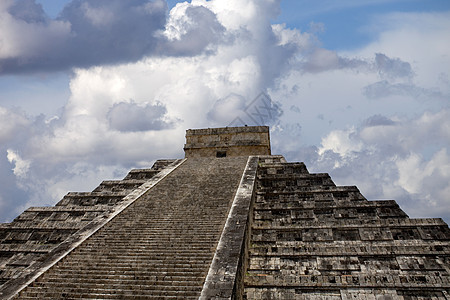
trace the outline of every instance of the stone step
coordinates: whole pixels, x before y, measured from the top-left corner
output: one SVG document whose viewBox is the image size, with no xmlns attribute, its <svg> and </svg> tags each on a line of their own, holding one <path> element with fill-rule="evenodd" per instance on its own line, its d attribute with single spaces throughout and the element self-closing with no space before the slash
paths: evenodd
<svg viewBox="0 0 450 300">
<path fill-rule="evenodd" d="M 405 218 L 379 219 L 375 220 L 371 219 L 367 220 L 362 218 L 358 219 L 334 220 L 329 220 L 325 223 L 320 221 L 300 221 L 296 224 L 291 225 L 287 228 L 273 224 L 270 228 L 272 230 L 285 230 L 294 231 L 309 228 L 342 228 L 346 227 L 351 228 L 390 227 L 388 228 L 419 227 L 429 228 L 436 227 L 443 227 L 448 229 L 447 225 L 441 218 L 429 218 L 415 219 Z M 253 228 L 258 229 L 265 226 L 254 225 Z"/>
<path fill-rule="evenodd" d="M 399 207 L 397 203 L 393 200 L 382 200 L 360 201 L 357 202 L 353 201 L 335 201 L 331 199 L 328 201 L 323 201 L 307 200 L 303 201 L 293 200 L 280 203 L 278 201 L 273 203 L 267 202 L 266 203 L 256 202 L 254 206 L 254 212 L 277 210 L 283 210 L 292 211 L 308 209 L 313 209 L 317 207 L 322 207 L 325 205 L 330 208 L 350 210 L 354 210 L 364 212 L 368 209 L 372 210 L 379 208 L 384 208 Z"/>
<path fill-rule="evenodd" d="M 75 269 L 88 269 L 84 267 L 95 268 L 99 269 L 101 268 L 108 269 L 115 267 L 126 270 L 133 267 L 138 266 L 141 268 L 148 268 L 158 266 L 164 267 L 166 265 L 175 268 L 192 268 L 201 267 L 208 263 L 212 260 L 212 257 L 202 258 L 192 258 L 189 260 L 185 259 L 186 262 L 180 262 L 181 257 L 177 257 L 175 256 L 171 257 L 159 256 L 161 257 L 135 258 L 130 258 L 123 260 L 115 259 L 115 258 L 100 260 L 79 260 L 75 257 L 73 261 L 65 263 L 67 266 L 71 266 Z M 82 267 L 80 267 L 80 263 L 84 263 Z"/>
<path fill-rule="evenodd" d="M 165 235 L 164 232 L 160 232 L 147 234 L 144 232 L 141 233 L 146 235 L 147 239 L 139 238 L 139 233 L 135 233 L 132 235 L 119 235 L 115 237 L 108 238 L 105 242 L 104 238 L 105 243 L 112 243 L 116 242 L 120 245 L 120 239 L 122 238 L 126 239 L 127 238 L 131 241 L 138 243 L 140 241 L 144 242 L 151 243 L 153 238 L 160 238 L 161 242 L 181 241 L 185 240 L 186 241 L 190 241 L 201 244 L 205 242 L 211 241 L 215 236 L 210 233 L 205 233 L 205 236 L 200 237 L 195 235 L 191 232 L 181 231 L 176 232 L 181 234 L 186 233 L 186 236 L 178 236 L 172 232 L 170 236 Z M 91 240 L 94 242 L 97 240 L 102 239 L 102 237 L 96 237 Z"/>
<path fill-rule="evenodd" d="M 374 273 L 379 274 L 383 273 L 394 274 L 402 274 L 406 271 L 410 274 L 416 274 L 418 275 L 432 271 L 445 271 L 446 267 L 443 261 L 444 257 L 435 255 L 426 256 L 420 255 L 406 256 L 391 254 L 386 254 L 381 257 L 374 255 L 359 256 L 355 253 L 352 255 L 342 255 L 338 253 L 332 256 L 303 257 L 299 256 L 268 256 L 264 257 L 250 256 L 248 271 L 252 271 L 256 273 L 274 274 L 295 272 L 300 275 L 316 274 L 323 275 L 332 273 L 352 275 L 363 273 Z"/>
<path fill-rule="evenodd" d="M 98 187 L 93 190 L 93 192 L 108 193 L 113 193 L 131 191 L 146 182 L 146 180 L 139 180 L 133 179 L 131 180 L 110 180 L 102 181 L 102 182 Z"/>
<path fill-rule="evenodd" d="M 160 171 L 161 170 L 172 164 L 180 161 L 180 159 L 160 159 L 155 162 L 151 168 L 151 169 Z"/>
<path fill-rule="evenodd" d="M 260 162 L 258 170 L 258 174 L 309 174 L 309 173 L 304 163 L 294 163 L 272 162 L 273 163 L 265 162 Z"/>
<path fill-rule="evenodd" d="M 154 241 L 161 235 L 155 235 L 153 236 L 148 236 L 153 240 L 147 241 L 136 238 L 130 238 L 130 242 L 140 247 L 164 245 L 162 246 L 167 247 L 175 247 L 176 244 L 181 245 L 187 243 L 193 246 L 197 246 L 201 248 L 203 247 L 207 247 L 208 244 L 211 248 L 211 243 L 215 240 L 212 238 L 204 238 L 200 240 L 193 240 L 193 238 L 189 239 L 189 236 L 184 238 L 180 238 L 174 237 L 170 238 L 166 238 L 159 241 Z M 108 240 L 100 244 L 101 245 L 110 246 L 115 243 L 118 248 L 126 248 L 126 243 L 120 243 L 116 240 Z M 95 245 L 97 239 L 93 239 L 88 245 Z"/>
<path fill-rule="evenodd" d="M 128 299 L 132 300 L 136 299 L 136 295 L 126 295 L 108 294 L 104 294 L 92 292 L 88 294 L 76 295 L 80 298 L 86 300 L 110 299 Z M 160 291 L 158 295 L 154 294 L 150 295 L 145 295 L 145 299 L 179 299 L 182 297 L 184 299 L 198 299 L 198 295 L 191 296 L 187 295 L 181 295 L 181 297 L 177 292 L 173 295 L 168 295 L 163 292 L 165 291 Z M 27 300 L 52 299 L 56 299 L 52 296 L 46 298 L 41 295 L 39 297 L 35 296 L 20 296 L 20 299 Z M 62 298 L 61 294 L 59 297 Z"/>
<path fill-rule="evenodd" d="M 178 232 L 188 232 L 191 230 L 191 236 L 196 234 L 192 230 L 202 231 L 206 234 L 217 232 L 217 229 L 213 227 L 216 226 L 220 223 L 216 222 L 197 223 L 195 221 L 183 228 L 183 222 L 180 218 L 175 220 L 168 221 L 166 222 L 148 221 L 145 226 L 141 225 L 137 226 L 134 231 L 128 231 L 128 235 L 146 233 L 160 233 L 165 231 L 169 232 L 175 230 Z M 127 230 L 131 230 L 133 226 L 130 226 L 129 222 L 136 221 L 136 219 L 132 220 L 116 220 L 117 224 L 123 225 L 120 227 L 111 229 L 112 232 L 119 234 L 126 234 Z M 150 226 L 152 227 L 145 227 Z"/>
<path fill-rule="evenodd" d="M 79 270 L 81 269 L 75 269 L 71 272 L 66 272 L 61 269 L 54 269 L 59 271 L 61 275 L 67 276 L 67 278 L 76 278 L 73 280 L 93 280 L 112 277 L 117 278 L 154 278 L 151 280 L 156 281 L 169 278 L 184 280 L 196 278 L 195 281 L 199 278 L 204 279 L 206 275 L 204 268 L 162 268 L 158 269 L 152 268 L 145 270 L 134 268 L 135 269 L 125 268 L 118 268 L 117 270 L 113 268 L 107 269 L 96 269 L 92 268 L 91 270 L 87 269 Z M 59 276 L 49 275 L 49 278 L 55 278 L 61 282 L 63 282 Z M 48 281 L 46 277 L 45 279 L 39 279 L 38 282 Z M 80 271 L 82 271 L 82 275 L 80 275 Z M 179 275 L 181 272 L 183 275 Z M 116 274 L 114 276 L 110 274 Z"/>
<path fill-rule="evenodd" d="M 70 262 L 65 263 L 66 267 L 70 267 L 76 270 L 81 270 L 91 268 L 107 270 L 111 270 L 112 268 L 116 268 L 119 270 L 131 270 L 141 268 L 165 268 L 166 266 L 170 266 L 170 268 L 188 269 L 190 268 L 194 269 L 203 267 L 211 262 L 212 258 L 199 259 L 197 258 L 184 262 L 179 262 L 180 257 L 155 257 L 146 259 L 134 258 L 136 259 L 131 258 L 124 260 L 113 259 L 97 260 L 78 260 L 75 258 Z M 83 266 L 80 266 L 81 262 Z"/>
<path fill-rule="evenodd" d="M 33 283 L 33 287 L 40 287 L 56 289 L 77 289 L 81 286 L 83 289 L 94 290 L 105 288 L 106 285 L 111 290 L 115 290 L 126 289 L 130 287 L 144 287 L 148 290 L 160 289 L 162 287 L 170 287 L 174 286 L 178 287 L 185 287 L 188 289 L 198 290 L 198 286 L 203 283 L 203 277 L 193 277 L 186 281 L 181 281 L 175 280 L 169 276 L 163 280 L 153 280 L 129 279 L 118 277 L 105 279 L 98 278 L 94 280 L 89 278 L 80 278 L 76 279 L 72 278 L 71 282 L 62 282 L 58 279 L 48 280 L 42 282 L 38 281 Z"/>
<path fill-rule="evenodd" d="M 277 181 L 289 179 L 304 179 L 309 180 L 307 179 L 322 178 L 326 178 L 327 180 L 331 176 L 327 173 L 295 173 L 287 174 L 289 173 L 276 174 L 258 173 L 257 178 L 259 180 L 270 180 Z"/>
<path fill-rule="evenodd" d="M 204 230 L 206 233 L 214 231 L 214 226 L 220 223 L 215 220 L 211 222 L 207 220 L 203 222 L 199 222 L 193 221 L 190 225 L 186 225 L 186 228 L 180 227 L 184 224 L 182 218 L 178 216 L 174 216 L 173 220 L 154 220 L 146 222 L 145 226 L 141 225 L 136 226 L 136 230 L 134 230 L 128 234 L 133 234 L 133 232 L 137 232 L 138 233 L 147 231 L 160 232 L 165 230 L 169 232 L 169 226 L 174 227 L 170 229 L 176 229 L 179 231 L 186 231 L 189 229 L 200 228 L 197 230 Z M 117 224 L 123 225 L 123 227 L 112 229 L 110 229 L 116 233 L 124 233 L 132 228 L 128 223 L 132 221 L 136 221 L 136 219 L 130 219 L 128 220 L 116 220 Z M 149 225 L 153 227 L 145 227 Z"/>
<path fill-rule="evenodd" d="M 114 231 L 112 232 L 118 236 L 113 236 L 101 235 L 97 237 L 92 237 L 92 242 L 96 239 L 104 239 L 104 237 L 109 237 L 106 242 L 120 241 L 120 239 L 127 239 L 135 241 L 151 241 L 151 238 L 155 237 L 159 237 L 163 241 L 169 241 L 175 239 L 181 240 L 186 239 L 186 236 L 180 236 L 176 234 L 180 233 L 184 233 L 192 239 L 197 242 L 208 241 L 218 233 L 216 232 L 203 232 L 198 232 L 199 234 L 192 232 L 194 229 L 192 228 L 182 229 L 178 226 L 170 227 L 166 226 L 166 228 L 163 228 L 154 232 L 148 232 L 145 230 L 133 232 L 132 234 L 125 234 L 123 230 Z M 175 229 L 175 232 L 169 230 L 171 229 Z M 145 239 L 142 238 L 142 235 L 145 235 Z M 141 235 L 141 239 L 137 238 Z M 169 232 L 171 234 L 168 236 Z"/>
<path fill-rule="evenodd" d="M 312 193 L 316 192 L 323 193 L 324 189 L 326 191 L 332 190 L 330 191 L 339 192 L 338 188 L 330 185 L 308 185 L 300 186 L 292 185 L 290 186 L 276 186 L 260 187 L 258 190 L 259 195 L 268 194 L 272 195 L 276 194 L 281 195 L 297 194 L 308 193 Z M 356 187 L 341 187 L 346 192 L 355 192 Z M 344 199 L 348 197 L 343 194 L 337 199 Z"/>
<path fill-rule="evenodd" d="M 109 208 L 121 202 L 128 193 L 127 191 L 122 191 L 120 192 L 114 192 L 105 193 L 95 192 L 73 192 L 69 193 L 61 200 L 57 203 L 55 207 L 63 207 L 67 206 L 78 207 L 105 207 Z"/>
<path fill-rule="evenodd" d="M 96 260 L 94 259 L 82 261 L 77 259 L 77 256 L 76 258 L 64 262 L 64 269 L 69 267 L 75 270 L 82 270 L 92 268 L 102 269 L 105 270 L 109 270 L 112 268 L 117 268 L 117 270 L 124 271 L 130 270 L 131 271 L 141 268 L 149 268 L 157 266 L 165 269 L 166 268 L 177 269 L 175 268 L 183 269 L 187 269 L 191 268 L 193 269 L 205 267 L 205 263 L 209 263 L 213 259 L 197 260 L 183 260 L 171 258 L 165 259 L 158 258 L 145 260 L 139 260 L 139 259 L 127 261 Z M 61 264 L 58 268 L 62 268 Z"/>
<path fill-rule="evenodd" d="M 174 241 L 173 243 L 157 243 L 155 240 L 153 243 L 141 244 L 135 244 L 136 248 L 143 252 L 146 250 L 140 250 L 143 248 L 147 248 L 149 253 L 158 253 L 163 252 L 169 249 L 172 249 L 168 252 L 189 252 L 197 251 L 201 253 L 205 252 L 209 252 L 214 249 L 215 245 L 211 245 L 211 242 L 200 243 L 192 244 L 188 244 L 183 247 L 179 245 L 178 241 Z M 92 248 L 81 249 L 77 252 L 73 253 L 82 253 L 83 255 L 94 254 L 103 254 L 105 253 L 118 254 L 122 253 L 127 255 L 134 252 L 124 245 L 120 246 L 114 246 L 114 248 L 109 244 L 103 244 L 102 242 L 101 246 L 105 246 L 105 249 L 99 249 L 94 247 L 90 250 Z M 94 244 L 91 245 L 94 246 Z"/>
<path fill-rule="evenodd" d="M 189 216 L 182 216 L 176 215 L 170 220 L 157 219 L 145 221 L 145 224 L 138 225 L 140 220 L 136 218 L 134 219 L 118 219 L 114 222 L 123 226 L 121 227 L 111 228 L 111 230 L 117 233 L 125 233 L 127 229 L 128 231 L 134 227 L 129 222 L 136 222 L 135 231 L 129 231 L 129 234 L 133 234 L 135 232 L 139 233 L 147 231 L 154 232 L 169 231 L 175 229 L 178 231 L 187 231 L 190 229 L 202 230 L 206 233 L 213 232 L 218 224 L 217 220 L 211 220 L 207 219 L 200 222 L 193 220 L 190 224 L 186 224 L 183 228 L 183 219 Z M 204 217 L 199 214 L 198 217 Z M 169 226 L 174 228 L 168 228 Z"/>
<path fill-rule="evenodd" d="M 209 231 L 204 230 L 204 236 L 201 229 L 192 228 L 180 228 L 181 224 L 176 223 L 176 224 L 170 223 L 172 224 L 167 224 L 162 228 L 155 228 L 155 230 L 150 231 L 144 228 L 135 231 L 127 234 L 127 230 L 132 230 L 128 227 L 115 230 L 111 231 L 118 236 L 108 236 L 111 237 L 105 242 L 119 241 L 123 238 L 137 239 L 138 235 L 144 235 L 150 237 L 159 237 L 166 240 L 170 240 L 176 237 L 179 239 L 185 239 L 185 237 L 176 236 L 179 233 L 184 233 L 197 241 L 209 240 L 213 236 L 217 235 L 217 230 L 213 229 Z M 102 234 L 91 239 L 104 239 L 104 237 L 109 237 L 106 235 Z M 203 235 L 199 235 L 192 231 L 197 231 Z M 150 238 L 140 240 L 150 241 Z M 153 225 L 152 223 L 147 225 Z M 200 225 L 195 227 L 201 227 Z"/>
<path fill-rule="evenodd" d="M 317 174 L 317 176 L 307 175 L 265 175 L 259 176 L 258 188 L 262 189 L 273 188 L 277 189 L 282 188 L 291 189 L 297 187 L 301 188 L 304 187 L 313 187 L 330 188 L 335 187 L 334 183 L 331 179 L 328 174 Z"/>
<path fill-rule="evenodd" d="M 170 251 L 165 251 L 163 252 L 150 249 L 146 250 L 136 249 L 134 251 L 129 249 L 126 253 L 119 251 L 110 251 L 110 250 L 94 252 L 92 251 L 77 251 L 72 253 L 73 257 L 86 257 L 87 254 L 96 255 L 102 255 L 101 259 L 144 259 L 161 256 L 168 257 L 174 257 L 172 256 L 181 257 L 187 257 L 200 259 L 201 258 L 206 258 L 210 257 L 210 253 L 211 249 L 205 249 L 202 251 L 184 251 L 184 249 L 174 249 Z"/>
<path fill-rule="evenodd" d="M 75 231 L 86 225 L 90 220 L 69 221 L 65 220 L 66 221 L 53 221 L 37 222 L 29 221 L 17 222 L 9 223 L 8 229 L 11 230 L 27 230 L 27 229 L 35 231 L 42 230 L 58 230 Z"/>
<path fill-rule="evenodd" d="M 348 206 L 343 208 L 342 207 L 338 207 L 334 201 L 311 201 L 308 203 L 285 202 L 286 206 L 285 208 L 275 208 L 271 207 L 264 203 L 262 207 L 258 205 L 254 211 L 254 217 L 256 220 L 260 219 L 265 220 L 289 218 L 308 219 L 320 218 L 322 222 L 324 218 L 329 219 L 356 219 L 360 220 L 377 219 L 407 219 L 408 217 L 406 213 L 398 206 L 390 206 L 376 207 L 364 206 L 367 202 L 352 208 Z"/>
<path fill-rule="evenodd" d="M 141 197 L 116 216 L 58 263 L 40 277 L 36 286 L 27 288 L 20 294 L 26 297 L 52 298 L 73 297 L 92 298 L 91 293 L 105 299 L 112 298 L 167 296 L 177 296 L 181 298 L 193 297 L 198 298 L 229 210 L 232 201 L 247 161 L 247 157 L 188 159 L 181 165 Z M 105 191 L 118 182 L 102 182 L 97 191 Z M 166 281 L 161 281 L 157 274 L 164 274 Z"/>
<path fill-rule="evenodd" d="M 346 241 L 324 242 L 283 241 L 262 242 L 253 240 L 249 251 L 254 255 L 264 255 L 289 256 L 293 255 L 304 256 L 316 255 L 321 256 L 332 256 L 338 253 L 353 253 L 359 255 L 387 255 L 408 255 L 416 253 L 420 253 L 424 255 L 430 255 L 441 254 L 449 255 L 450 251 L 450 245 L 445 241 L 421 240 L 401 240 L 385 241 L 381 240 L 367 241 Z"/>
<path fill-rule="evenodd" d="M 116 269 L 112 268 L 108 269 L 95 269 L 95 268 L 79 270 L 79 269 L 68 270 L 63 268 L 56 268 L 59 275 L 52 274 L 44 279 L 38 279 L 39 282 L 48 281 L 47 278 L 54 278 L 57 280 L 61 281 L 61 276 L 69 278 L 74 278 L 74 280 L 91 280 L 107 278 L 154 278 L 151 280 L 161 280 L 161 278 L 177 278 L 181 280 L 184 280 L 196 278 L 204 278 L 206 274 L 204 268 L 193 268 L 191 267 L 187 268 L 168 267 L 157 269 L 153 268 L 147 269 L 140 269 L 136 268 L 132 269 L 128 268 L 120 268 Z M 80 275 L 80 270 L 83 273 Z"/>
<path fill-rule="evenodd" d="M 126 248 L 124 244 L 122 249 L 115 244 L 114 248 L 99 249 L 94 245 L 81 248 L 74 251 L 73 255 L 101 254 L 106 254 L 129 255 L 142 255 L 154 253 L 155 254 L 164 253 L 172 255 L 182 255 L 186 256 L 199 254 L 203 255 L 202 253 L 206 252 L 211 253 L 209 252 L 215 248 L 209 244 L 204 246 L 198 245 L 194 245 L 190 244 L 183 247 L 176 245 L 171 246 L 173 247 L 168 247 L 158 243 L 159 244 L 147 244 L 143 245 L 133 244 L 134 249 Z"/>
<path fill-rule="evenodd" d="M 124 197 L 128 195 L 128 193 L 124 191 L 112 192 L 108 194 L 106 194 L 101 192 L 97 192 L 91 191 L 93 192 L 70 192 L 65 195 L 64 198 L 77 198 L 75 197 L 84 198 L 103 198 Z M 113 181 L 116 182 L 121 182 L 119 181 Z M 112 181 L 108 181 L 106 182 L 110 182 Z"/>
<path fill-rule="evenodd" d="M 393 275 L 379 274 L 368 275 L 364 274 L 358 275 L 286 275 L 282 276 L 263 274 L 249 274 L 245 278 L 245 283 L 246 287 L 282 286 L 283 287 L 297 286 L 308 287 L 325 287 L 334 288 L 338 287 L 349 288 L 362 288 L 377 287 L 381 285 L 386 288 L 416 288 L 422 286 L 426 283 L 434 285 L 440 288 L 450 288 L 450 276 L 416 275 Z"/>
<path fill-rule="evenodd" d="M 159 170 L 151 169 L 132 169 L 126 176 L 124 179 L 125 180 L 133 180 L 131 179 L 138 180 L 147 180 L 151 178 L 158 173 L 159 173 Z"/>
<path fill-rule="evenodd" d="M 119 219 L 115 221 L 119 224 L 123 225 L 123 227 L 111 229 L 112 232 L 125 234 L 127 230 L 136 229 L 131 232 L 127 232 L 129 234 L 150 232 L 154 232 L 156 233 L 166 231 L 172 231 L 173 228 L 180 232 L 187 231 L 191 229 L 195 229 L 206 233 L 210 233 L 217 232 L 217 229 L 214 227 L 220 223 L 216 221 L 212 222 L 204 221 L 206 222 L 197 222 L 193 221 L 190 225 L 186 224 L 185 227 L 179 227 L 183 225 L 183 220 L 174 215 L 174 219 L 165 221 L 165 220 L 157 221 L 159 220 L 154 220 L 146 222 L 145 225 L 140 225 L 135 228 L 129 225 L 129 221 L 136 221 L 136 219 L 124 220 Z M 169 229 L 168 226 L 174 227 Z M 153 227 L 145 227 L 149 225 Z"/>
<path fill-rule="evenodd" d="M 25 212 L 69 212 L 67 213 L 74 212 L 102 212 L 105 210 L 110 208 L 109 206 L 105 205 L 98 205 L 96 206 L 90 206 L 86 207 L 80 206 L 66 206 L 62 207 L 62 206 L 40 207 L 32 207 L 28 208 Z"/>
<path fill-rule="evenodd" d="M 32 208 L 27 210 L 17 217 L 11 224 L 20 224 L 26 222 L 29 224 L 40 224 L 46 222 L 77 221 L 82 219 L 87 220 L 91 220 L 97 216 L 109 209 L 103 206 L 94 207 L 62 206 L 57 207 L 51 207 L 52 209 L 47 208 L 43 209 L 39 208 Z"/>
<path fill-rule="evenodd" d="M 349 241 L 361 240 L 365 241 L 380 240 L 408 240 L 433 239 L 445 241 L 450 240 L 448 227 L 437 228 L 411 227 L 407 226 L 403 227 L 397 226 L 387 227 L 359 228 L 355 227 L 327 228 L 297 229 L 292 229 L 288 227 L 278 228 L 269 230 L 270 226 L 265 230 L 261 230 L 261 227 L 253 228 L 255 232 L 253 236 L 253 241 L 269 242 L 272 241 L 293 241 L 316 242 Z"/>
<path fill-rule="evenodd" d="M 152 276 L 158 273 L 160 274 L 165 273 L 166 276 L 176 276 L 176 274 L 182 273 L 186 276 L 194 274 L 201 274 L 206 275 L 205 264 L 209 264 L 210 262 L 203 262 L 203 265 L 199 264 L 188 264 L 190 263 L 183 264 L 179 263 L 177 264 L 171 263 L 174 261 L 167 261 L 163 262 L 156 262 L 153 264 L 149 263 L 145 264 L 130 264 L 126 265 L 110 264 L 86 264 L 86 266 L 81 267 L 73 265 L 69 265 L 66 267 L 59 266 L 54 269 L 62 274 L 67 274 L 69 273 L 76 277 L 77 272 L 79 278 L 85 276 L 85 272 L 89 271 L 93 274 L 108 276 L 111 274 L 117 274 L 117 276 L 125 275 L 128 276 Z M 72 271 L 67 271 L 68 266 L 72 268 Z M 47 279 L 43 279 L 39 281 L 44 281 Z"/>
<path fill-rule="evenodd" d="M 159 243 L 156 241 L 150 242 L 134 243 L 137 249 L 143 247 L 148 248 L 157 252 L 166 251 L 169 247 L 176 251 L 210 251 L 214 247 L 209 241 L 202 243 L 197 242 L 194 244 L 190 244 L 184 247 L 185 248 L 177 247 L 175 249 L 175 244 L 167 243 Z M 108 252 L 113 253 L 118 251 L 120 252 L 128 249 L 125 243 L 121 244 L 122 248 L 118 242 L 114 249 L 99 249 L 95 247 L 95 243 L 90 244 L 86 246 L 88 247 L 78 250 L 87 253 L 94 253 L 92 252 L 104 253 Z M 109 246 L 109 244 L 104 243 L 100 243 L 99 246 Z"/>
<path fill-rule="evenodd" d="M 161 264 L 183 259 L 190 262 L 191 265 L 198 264 L 204 264 L 212 259 L 211 255 L 184 256 L 176 255 L 166 255 L 162 254 L 158 256 L 157 255 L 137 256 L 122 256 L 122 257 L 107 253 L 103 254 L 99 253 L 95 255 L 101 255 L 105 257 L 101 259 L 95 259 L 87 258 L 83 255 L 74 255 L 73 261 L 77 263 L 82 262 L 92 265 L 124 265 L 122 266 L 134 265 L 140 263 L 144 265 L 149 264 L 153 265 L 158 263 Z"/>
<path fill-rule="evenodd" d="M 162 297 L 169 296 L 176 296 L 181 298 L 190 297 L 198 297 L 201 289 L 197 288 L 182 286 L 171 286 L 167 285 L 160 289 L 155 288 L 153 289 L 149 286 L 135 286 L 131 287 L 121 286 L 117 289 L 110 289 L 106 287 L 93 289 L 81 287 L 71 288 L 66 288 L 62 287 L 61 290 L 55 289 L 50 289 L 39 287 L 28 287 L 26 291 L 21 292 L 19 298 L 26 297 L 35 297 L 39 299 L 45 299 L 81 298 L 84 299 L 90 296 L 94 296 L 94 298 L 108 299 L 110 297 L 110 299 L 118 299 L 131 298 L 144 297 L 146 298 L 154 296 Z"/>
<path fill-rule="evenodd" d="M 114 270 L 108 273 L 98 271 L 94 269 L 90 269 L 83 272 L 84 277 L 80 280 L 94 280 L 99 279 L 101 280 L 114 279 L 118 277 L 125 279 L 130 278 L 142 280 L 161 280 L 168 276 L 173 279 L 177 281 L 186 281 L 191 279 L 195 280 L 200 277 L 204 277 L 204 270 L 195 273 L 193 269 L 188 272 L 176 271 L 170 273 L 164 272 L 157 270 L 149 270 L 144 273 L 142 272 L 132 273 L 134 272 L 123 272 Z M 59 269 L 59 276 L 55 275 L 50 275 L 45 279 L 48 281 L 56 281 L 60 280 L 60 276 L 63 276 L 67 279 L 74 280 L 78 280 L 81 278 L 77 270 Z M 37 281 L 39 282 L 39 278 Z"/>
<path fill-rule="evenodd" d="M 11 244 L 6 244 L 4 243 L 0 244 L 0 256 L 3 256 L 7 254 L 5 253 L 11 252 L 15 253 L 16 252 L 26 252 L 41 253 L 43 254 L 48 252 L 54 248 L 56 246 L 53 244 L 44 244 L 37 242 L 34 244 L 29 243 Z"/>
<path fill-rule="evenodd" d="M 340 197 L 345 197 L 346 193 L 355 192 L 360 192 L 356 186 L 331 186 L 324 188 L 313 188 L 304 190 L 300 189 L 296 190 L 276 190 L 271 187 L 269 188 L 259 188 L 256 193 L 258 195 L 289 195 L 299 193 L 297 194 L 319 193 L 332 193 Z"/>
</svg>

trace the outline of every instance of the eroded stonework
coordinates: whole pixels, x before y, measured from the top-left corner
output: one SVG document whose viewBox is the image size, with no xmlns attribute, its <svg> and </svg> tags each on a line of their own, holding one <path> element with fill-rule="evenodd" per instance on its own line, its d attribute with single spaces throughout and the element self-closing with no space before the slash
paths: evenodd
<svg viewBox="0 0 450 300">
<path fill-rule="evenodd" d="M 186 135 L 186 143 L 184 147 L 185 153 L 185 157 L 215 157 L 238 156 L 263 155 L 270 155 L 270 142 L 269 127 L 265 126 L 247 126 L 243 127 L 236 127 L 214 128 L 187 130 Z"/>
<path fill-rule="evenodd" d="M 410 219 L 399 207 L 395 201 L 368 201 L 355 186 L 336 186 L 327 174 L 310 174 L 303 163 L 261 163 L 258 170 L 256 193 L 251 225 L 251 237 L 248 250 L 249 261 L 246 273 L 244 298 L 251 299 L 447 299 L 450 291 L 450 231 L 446 223 L 439 219 Z"/>
<path fill-rule="evenodd" d="M 29 208 L 11 223 L 0 225 L 0 298 L 5 299 L 68 299 L 81 298 L 124 299 L 170 298 L 189 299 L 360 299 L 386 300 L 395 299 L 450 299 L 450 229 L 441 219 L 410 219 L 394 200 L 369 201 L 353 186 L 336 186 L 327 173 L 311 174 L 303 163 L 289 163 L 280 155 L 270 155 L 269 127 L 240 127 L 195 130 L 187 130 L 184 160 L 158 160 L 151 169 L 132 170 L 123 180 L 104 181 L 91 192 L 68 193 L 56 206 Z"/>
</svg>

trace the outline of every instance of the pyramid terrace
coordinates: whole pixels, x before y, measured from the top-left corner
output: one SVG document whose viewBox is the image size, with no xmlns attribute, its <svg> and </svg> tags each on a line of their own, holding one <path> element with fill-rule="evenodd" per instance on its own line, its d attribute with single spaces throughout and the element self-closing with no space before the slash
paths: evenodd
<svg viewBox="0 0 450 300">
<path fill-rule="evenodd" d="M 303 162 L 287 162 L 283 156 L 271 154 L 269 129 L 266 125 L 186 130 L 185 158 L 157 160 L 151 168 L 131 170 L 122 180 L 105 180 L 91 192 L 70 192 L 53 207 L 30 207 L 10 223 L 0 224 L 0 299 L 325 299 L 334 300 L 365 299 L 377 300 L 412 299 L 450 299 L 450 229 L 442 219 L 410 219 L 394 200 L 367 200 L 355 186 L 337 186 L 327 173 L 310 173 Z"/>
</svg>

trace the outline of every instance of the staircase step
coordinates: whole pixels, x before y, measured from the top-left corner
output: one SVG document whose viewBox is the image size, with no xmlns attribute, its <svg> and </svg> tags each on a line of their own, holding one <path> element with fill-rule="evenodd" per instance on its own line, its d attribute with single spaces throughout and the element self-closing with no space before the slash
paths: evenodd
<svg viewBox="0 0 450 300">
<path fill-rule="evenodd" d="M 66 298 L 92 298 L 113 299 L 152 298 L 198 298 L 208 271 L 237 187 L 247 162 L 247 157 L 229 157 L 225 158 L 193 158 L 187 160 L 140 198 L 134 202 L 45 273 L 35 282 L 20 294 L 24 297 L 35 297 L 41 299 Z M 152 175 L 153 171 L 145 170 L 149 174 L 142 174 L 137 171 L 130 172 L 127 181 L 105 181 L 95 190 L 95 194 L 121 190 L 140 183 L 140 178 Z"/>
</svg>

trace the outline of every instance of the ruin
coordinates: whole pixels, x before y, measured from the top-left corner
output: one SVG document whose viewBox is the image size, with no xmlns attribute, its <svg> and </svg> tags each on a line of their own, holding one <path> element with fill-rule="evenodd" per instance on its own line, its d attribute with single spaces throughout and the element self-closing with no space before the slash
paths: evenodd
<svg viewBox="0 0 450 300">
<path fill-rule="evenodd" d="M 413 299 L 450 299 L 450 229 L 442 219 L 410 219 L 393 200 L 368 201 L 355 186 L 336 186 L 327 173 L 310 174 L 303 162 L 288 163 L 281 155 L 271 155 L 269 128 L 264 126 L 243 127 L 187 130 L 184 159 L 158 160 L 151 168 L 131 170 L 124 179 L 104 181 L 91 192 L 70 192 L 53 207 L 30 207 L 10 223 L 0 224 L 0 298 L 5 299 L 159 299 L 169 298 L 190 299 L 372 299 L 376 300 Z"/>
</svg>

